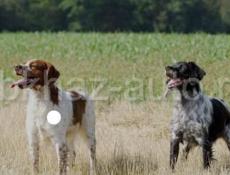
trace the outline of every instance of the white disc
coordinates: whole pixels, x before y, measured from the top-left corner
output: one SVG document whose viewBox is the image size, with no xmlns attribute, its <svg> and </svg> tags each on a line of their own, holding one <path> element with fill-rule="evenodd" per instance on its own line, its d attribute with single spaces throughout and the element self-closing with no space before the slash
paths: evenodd
<svg viewBox="0 0 230 175">
<path fill-rule="evenodd" d="M 58 111 L 52 110 L 54 111 L 50 111 L 47 115 L 47 120 L 49 124 L 53 125 L 57 125 L 61 120 L 61 115 Z"/>
</svg>

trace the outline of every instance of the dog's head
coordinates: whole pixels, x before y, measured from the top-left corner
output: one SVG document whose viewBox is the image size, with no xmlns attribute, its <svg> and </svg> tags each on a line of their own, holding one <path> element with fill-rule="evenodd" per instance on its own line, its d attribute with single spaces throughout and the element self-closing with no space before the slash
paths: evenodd
<svg viewBox="0 0 230 175">
<path fill-rule="evenodd" d="M 53 83 L 58 79 L 60 74 L 53 65 L 45 61 L 39 60 L 31 60 L 30 62 L 29 60 L 26 64 L 20 65 L 15 66 L 15 71 L 16 75 L 23 77 L 11 86 L 13 87 L 17 86 L 22 89 L 27 88 L 37 89 L 45 85 L 49 85 Z"/>
<path fill-rule="evenodd" d="M 193 62 L 179 62 L 170 66 L 166 66 L 166 76 L 168 77 L 167 84 L 168 88 L 170 89 L 177 88 L 181 88 L 186 81 L 186 83 L 190 80 L 194 82 L 198 82 L 201 81 L 206 74 L 204 70 L 202 69 L 197 65 Z"/>
</svg>

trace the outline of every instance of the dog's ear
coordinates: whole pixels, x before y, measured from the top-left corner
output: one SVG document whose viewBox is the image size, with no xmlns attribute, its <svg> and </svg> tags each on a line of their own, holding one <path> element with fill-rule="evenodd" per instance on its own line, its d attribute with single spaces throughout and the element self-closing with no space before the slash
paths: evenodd
<svg viewBox="0 0 230 175">
<path fill-rule="evenodd" d="M 188 62 L 188 63 L 192 77 L 194 77 L 200 80 L 202 80 L 205 75 L 206 75 L 206 72 L 195 63 L 193 62 Z"/>
<path fill-rule="evenodd" d="M 54 82 L 59 78 L 60 74 L 58 70 L 52 65 L 48 65 L 48 80 L 52 80 L 50 81 Z"/>
</svg>

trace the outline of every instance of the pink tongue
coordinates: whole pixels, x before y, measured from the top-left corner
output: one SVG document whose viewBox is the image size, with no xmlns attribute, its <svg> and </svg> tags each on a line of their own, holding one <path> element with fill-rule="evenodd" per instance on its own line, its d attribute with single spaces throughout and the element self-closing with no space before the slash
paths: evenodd
<svg viewBox="0 0 230 175">
<path fill-rule="evenodd" d="M 11 88 L 14 88 L 16 86 L 22 86 L 23 87 L 27 85 L 29 81 L 28 79 L 22 79 L 20 80 L 19 80 L 11 85 Z"/>
<path fill-rule="evenodd" d="M 168 87 L 171 88 L 175 87 L 180 84 L 181 84 L 181 80 L 179 79 L 171 79 L 168 84 Z"/>
</svg>

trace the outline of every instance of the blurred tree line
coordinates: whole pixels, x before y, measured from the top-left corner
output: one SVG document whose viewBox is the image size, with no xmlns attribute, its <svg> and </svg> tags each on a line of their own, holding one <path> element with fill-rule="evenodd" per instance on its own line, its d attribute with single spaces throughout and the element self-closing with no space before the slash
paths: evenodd
<svg viewBox="0 0 230 175">
<path fill-rule="evenodd" d="M 150 32 L 154 31 L 163 32 L 182 32 L 186 33 L 203 31 L 213 33 L 230 32 L 230 0 L 0 0 L 0 31 L 39 31 L 43 30 L 48 31 L 60 31 L 64 30 L 73 31 L 97 31 L 108 32 L 119 31 Z"/>
</svg>

